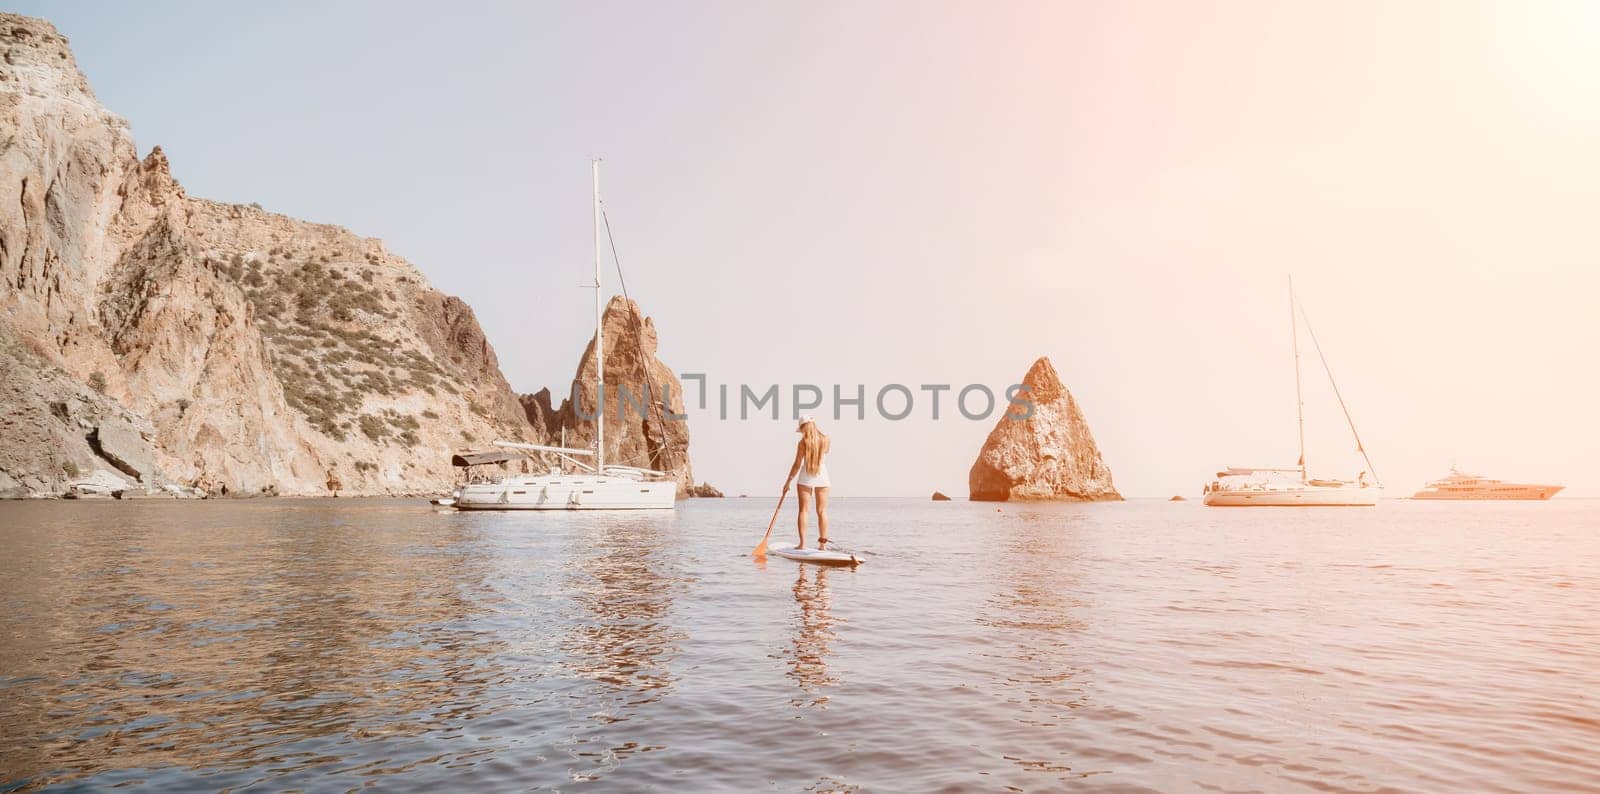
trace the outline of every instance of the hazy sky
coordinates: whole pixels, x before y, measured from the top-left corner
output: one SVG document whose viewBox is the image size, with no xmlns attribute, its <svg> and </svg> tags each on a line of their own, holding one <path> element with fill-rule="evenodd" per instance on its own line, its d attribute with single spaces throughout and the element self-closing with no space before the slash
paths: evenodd
<svg viewBox="0 0 1600 794">
<path fill-rule="evenodd" d="M 1046 354 L 1080 401 L 1121 490 L 1128 495 L 1194 494 L 1219 466 L 1293 463 L 1294 405 L 1285 276 L 1292 273 L 1381 477 L 1400 496 L 1457 463 L 1495 476 L 1567 483 L 1571 495 L 1600 495 L 1600 305 L 1600 3 L 568 3 L 559 5 L 92 3 L 8 3 L 64 31 L 103 103 L 130 120 L 142 150 L 161 143 L 190 194 L 247 203 L 376 236 L 476 309 L 514 388 L 566 387 L 590 329 L 588 155 L 598 154 L 630 291 L 656 320 L 668 365 L 718 383 L 789 384 L 983 383 L 1000 390 Z M 823 421 L 835 440 L 830 463 L 837 495 L 966 494 L 966 473 L 993 421 L 929 420 L 925 401 L 907 421 Z M 794 442 L 786 396 L 783 421 L 718 421 L 714 410 L 691 415 L 696 474 L 732 493 L 775 493 Z M 1314 473 L 1350 476 L 1358 469 L 1348 432 L 1312 354 L 1307 363 L 1308 444 Z"/>
</svg>

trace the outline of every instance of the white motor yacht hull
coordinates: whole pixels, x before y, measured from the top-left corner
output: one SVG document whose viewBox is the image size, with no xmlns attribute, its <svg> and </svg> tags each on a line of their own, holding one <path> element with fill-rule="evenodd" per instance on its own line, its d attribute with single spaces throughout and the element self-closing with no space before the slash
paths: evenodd
<svg viewBox="0 0 1600 794">
<path fill-rule="evenodd" d="M 1505 486 L 1456 491 L 1442 490 L 1423 490 L 1410 497 L 1417 500 L 1512 500 L 1527 501 L 1550 500 L 1558 491 L 1563 490 L 1564 486 L 1520 485 Z"/>
<path fill-rule="evenodd" d="M 670 480 L 654 481 L 631 480 L 625 477 L 585 475 L 535 476 L 508 477 L 500 482 L 471 484 L 461 487 L 453 506 L 459 510 L 610 510 L 633 509 L 674 509 L 676 500 L 676 483 Z"/>
<path fill-rule="evenodd" d="M 1444 478 L 1430 482 L 1424 489 L 1414 494 L 1411 498 L 1419 500 L 1548 500 L 1565 486 L 1507 482 L 1468 473 L 1452 467 L 1450 474 Z"/>
</svg>

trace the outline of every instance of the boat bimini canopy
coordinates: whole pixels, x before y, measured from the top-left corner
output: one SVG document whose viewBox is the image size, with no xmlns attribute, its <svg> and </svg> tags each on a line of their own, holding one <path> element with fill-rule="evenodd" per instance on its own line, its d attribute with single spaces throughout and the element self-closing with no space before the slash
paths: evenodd
<svg viewBox="0 0 1600 794">
<path fill-rule="evenodd" d="M 523 457 L 512 453 L 495 451 L 471 452 L 452 455 L 451 465 L 457 467 L 466 467 L 507 462 Z"/>
<path fill-rule="evenodd" d="M 510 449 L 538 452 L 552 453 L 585 470 L 594 471 L 592 466 L 573 460 L 569 456 L 577 456 L 594 457 L 595 451 L 591 449 L 581 449 L 538 445 L 501 440 L 495 440 L 494 445 Z M 644 468 L 621 465 L 606 465 L 601 473 L 634 478 L 659 477 L 670 477 L 670 473 Z"/>
<path fill-rule="evenodd" d="M 571 456 L 595 457 L 595 450 L 539 445 L 497 439 L 493 442 L 496 446 L 504 448 L 530 452 L 554 453 L 564 461 L 583 471 L 594 472 L 594 466 L 576 460 Z"/>
<path fill-rule="evenodd" d="M 469 452 L 452 455 L 451 464 L 456 467 L 466 467 L 502 463 L 522 459 L 528 456 L 521 452 L 545 452 L 563 455 L 594 456 L 593 450 L 575 449 L 537 445 L 498 440 L 493 444 L 504 449 L 495 451 Z"/>
<path fill-rule="evenodd" d="M 1239 476 L 1247 476 L 1259 473 L 1300 473 L 1301 469 L 1297 467 L 1230 467 L 1223 471 L 1217 472 L 1216 477 Z"/>
<path fill-rule="evenodd" d="M 493 442 L 495 446 L 510 449 L 540 452 L 546 452 L 566 455 L 593 456 L 595 450 L 569 448 L 530 444 L 503 440 L 497 440 Z"/>
</svg>

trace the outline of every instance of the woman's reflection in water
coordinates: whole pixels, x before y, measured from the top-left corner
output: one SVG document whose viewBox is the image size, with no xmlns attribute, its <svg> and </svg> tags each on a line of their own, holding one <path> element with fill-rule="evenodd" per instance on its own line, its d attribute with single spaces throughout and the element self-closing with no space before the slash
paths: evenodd
<svg viewBox="0 0 1600 794">
<path fill-rule="evenodd" d="M 834 629 L 836 618 L 830 613 L 831 595 L 828 585 L 829 568 L 802 564 L 799 569 L 793 590 L 799 610 L 792 650 L 789 651 L 789 673 L 803 693 L 791 701 L 798 706 L 826 706 L 828 696 L 819 694 L 821 690 L 838 682 L 828 669 L 827 660 L 837 635 Z"/>
</svg>

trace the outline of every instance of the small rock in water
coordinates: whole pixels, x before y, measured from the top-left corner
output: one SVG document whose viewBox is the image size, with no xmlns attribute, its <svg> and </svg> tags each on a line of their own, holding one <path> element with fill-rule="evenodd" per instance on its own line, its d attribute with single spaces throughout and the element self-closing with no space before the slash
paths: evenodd
<svg viewBox="0 0 1600 794">
<path fill-rule="evenodd" d="M 951 498 L 939 491 L 935 491 L 932 495 L 932 501 L 951 501 Z"/>
</svg>

